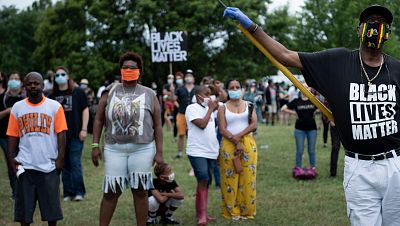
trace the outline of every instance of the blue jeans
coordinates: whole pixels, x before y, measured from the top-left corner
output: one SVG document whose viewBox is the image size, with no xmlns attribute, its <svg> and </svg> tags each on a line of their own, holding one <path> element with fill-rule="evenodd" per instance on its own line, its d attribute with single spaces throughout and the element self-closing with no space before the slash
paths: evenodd
<svg viewBox="0 0 400 226">
<path fill-rule="evenodd" d="M 3 148 L 4 155 L 6 162 L 8 177 L 9 182 L 10 180 L 10 185 L 12 193 L 11 194 L 13 199 L 15 199 L 15 189 L 17 178 L 17 177 L 14 173 L 14 172 L 8 164 L 8 160 L 7 156 L 8 148 L 7 138 L 0 138 L 0 146 L 2 150 Z M 18 148 L 16 149 L 14 153 L 14 157 L 16 156 L 18 152 Z"/>
<path fill-rule="evenodd" d="M 208 181 L 208 184 L 211 184 L 212 178 L 212 174 L 214 173 L 214 169 L 216 165 L 216 161 L 215 159 L 211 159 L 200 157 L 198 157 L 188 156 L 189 159 L 191 164 L 194 171 L 195 176 L 198 182 L 204 181 Z"/>
<path fill-rule="evenodd" d="M 12 198 L 15 199 L 15 196 L 16 176 L 13 171 L 9 165 L 7 156 L 9 155 L 7 154 L 8 148 L 8 143 L 7 138 L 0 138 L 0 146 L 3 150 L 6 162 L 7 170 L 9 179 L 9 183 L 12 190 Z M 16 155 L 17 151 L 14 152 L 14 158 Z"/>
<path fill-rule="evenodd" d="M 63 185 L 64 197 L 74 197 L 77 195 L 85 196 L 85 189 L 83 177 L 81 159 L 83 147 L 83 142 L 78 138 L 73 138 L 67 142 L 65 153 L 64 164 L 62 172 L 62 179 Z"/>
<path fill-rule="evenodd" d="M 315 150 L 316 140 L 317 134 L 317 130 L 311 130 L 307 131 L 295 129 L 294 133 L 295 137 L 296 145 L 296 158 L 295 163 L 297 167 L 301 167 L 302 163 L 302 159 L 304 148 L 304 144 L 305 138 L 307 138 L 308 152 L 309 156 L 309 160 L 310 166 L 315 166 L 316 159 Z"/>
</svg>

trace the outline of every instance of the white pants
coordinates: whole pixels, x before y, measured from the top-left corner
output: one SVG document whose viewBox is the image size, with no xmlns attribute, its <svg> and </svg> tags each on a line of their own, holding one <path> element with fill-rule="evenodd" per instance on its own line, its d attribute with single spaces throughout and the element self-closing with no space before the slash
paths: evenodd
<svg viewBox="0 0 400 226">
<path fill-rule="evenodd" d="M 352 225 L 353 226 L 400 226 L 400 158 L 392 151 L 394 157 L 387 159 L 375 161 L 366 160 L 362 160 L 345 156 L 344 179 L 343 183 L 347 205 L 347 213 Z"/>
<path fill-rule="evenodd" d="M 149 211 L 154 212 L 156 212 L 159 208 L 160 204 L 154 196 L 150 196 L 149 198 L 148 196 L 149 207 Z M 169 207 L 180 207 L 182 204 L 183 200 L 179 200 L 171 198 L 169 198 L 165 203 L 166 206 Z"/>
</svg>

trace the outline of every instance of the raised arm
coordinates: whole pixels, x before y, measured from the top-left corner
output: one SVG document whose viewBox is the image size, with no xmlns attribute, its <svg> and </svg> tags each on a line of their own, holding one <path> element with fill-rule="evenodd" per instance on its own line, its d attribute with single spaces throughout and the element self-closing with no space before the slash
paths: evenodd
<svg viewBox="0 0 400 226">
<path fill-rule="evenodd" d="M 293 67 L 297 68 L 301 70 L 303 69 L 298 53 L 294 51 L 288 50 L 285 46 L 273 39 L 244 14 L 240 9 L 232 7 L 227 7 L 224 12 L 223 16 L 225 16 L 237 21 L 254 36 L 255 39 L 260 42 L 261 45 L 279 62 L 285 66 L 289 67 Z"/>
</svg>

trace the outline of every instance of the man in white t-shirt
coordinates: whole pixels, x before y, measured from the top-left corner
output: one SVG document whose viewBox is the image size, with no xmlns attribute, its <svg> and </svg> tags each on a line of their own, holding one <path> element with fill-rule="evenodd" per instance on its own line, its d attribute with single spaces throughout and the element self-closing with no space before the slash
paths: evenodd
<svg viewBox="0 0 400 226">
<path fill-rule="evenodd" d="M 17 186 L 15 202 L 15 213 L 14 219 L 22 225 L 28 225 L 33 222 L 33 215 L 35 210 L 36 202 L 39 202 L 41 216 L 43 221 L 48 221 L 49 226 L 57 225 L 57 221 L 63 218 L 61 209 L 59 184 L 60 180 L 59 175 L 63 165 L 66 140 L 67 125 L 63 108 L 58 102 L 47 98 L 43 96 L 43 87 L 44 85 L 42 76 L 36 72 L 31 72 L 25 77 L 24 84 L 27 92 L 28 98 L 15 103 L 11 110 L 7 131 L 8 139 L 8 161 L 17 174 Z M 16 158 L 13 158 L 13 150 L 15 150 L 18 144 L 18 151 Z"/>
<path fill-rule="evenodd" d="M 219 144 L 217 138 L 215 124 L 215 116 L 214 112 L 218 107 L 218 103 L 210 99 L 211 90 L 203 85 L 197 88 L 195 93 L 197 102 L 188 106 L 186 110 L 185 116 L 188 127 L 188 135 L 186 153 L 194 170 L 195 176 L 197 180 L 196 205 L 196 214 L 198 221 L 198 225 L 204 225 L 212 218 L 207 216 L 208 185 L 211 183 L 211 176 L 216 165 L 216 161 L 219 151 Z"/>
</svg>

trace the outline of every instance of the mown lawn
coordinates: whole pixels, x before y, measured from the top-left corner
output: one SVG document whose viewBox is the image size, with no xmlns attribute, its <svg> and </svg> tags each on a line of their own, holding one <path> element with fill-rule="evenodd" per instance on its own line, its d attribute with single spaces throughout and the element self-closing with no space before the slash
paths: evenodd
<svg viewBox="0 0 400 226">
<path fill-rule="evenodd" d="M 257 143 L 259 147 L 257 185 L 257 217 L 253 220 L 235 222 L 222 218 L 220 214 L 220 192 L 213 185 L 210 189 L 209 206 L 210 214 L 218 217 L 218 221 L 208 224 L 221 226 L 230 225 L 265 225 L 326 226 L 336 226 L 349 225 L 346 215 L 344 196 L 342 188 L 343 160 L 343 149 L 341 149 L 337 178 L 330 178 L 329 171 L 330 148 L 322 148 L 322 131 L 319 129 L 317 148 L 317 164 L 318 178 L 313 181 L 296 181 L 291 176 L 291 172 L 294 162 L 294 147 L 293 126 L 270 126 L 260 125 Z M 72 226 L 76 225 L 85 226 L 98 225 L 99 204 L 102 196 L 103 167 L 95 168 L 92 164 L 90 158 L 90 150 L 91 136 L 86 143 L 83 158 L 84 171 L 87 194 L 86 199 L 81 202 L 62 202 L 62 207 L 65 219 L 58 224 L 61 225 Z M 182 208 L 178 209 L 175 216 L 184 226 L 196 225 L 195 216 L 195 178 L 188 176 L 190 165 L 187 158 L 175 159 L 176 146 L 169 132 L 164 132 L 165 161 L 171 164 L 176 174 L 177 181 L 184 190 L 186 197 Z M 0 161 L 0 225 L 18 225 L 13 222 L 13 203 L 10 198 L 10 190 L 4 164 L 4 158 L 1 154 Z M 125 191 L 120 199 L 111 224 L 115 226 L 135 225 L 132 197 L 129 191 Z M 35 225 L 48 225 L 41 222 L 38 207 L 34 217 Z M 304 163 L 308 162 L 308 156 L 305 151 Z M 269 147 L 267 149 L 263 148 L 266 143 Z"/>
</svg>

